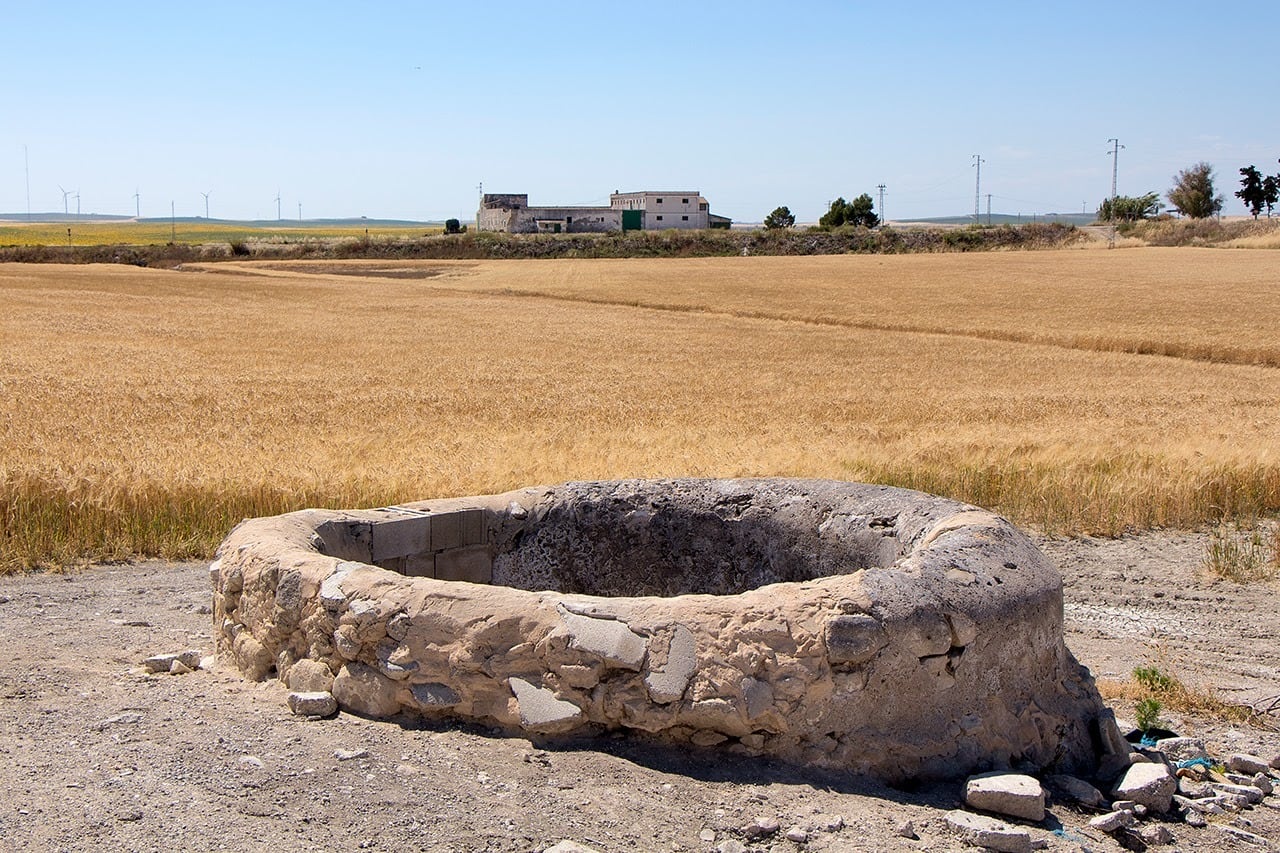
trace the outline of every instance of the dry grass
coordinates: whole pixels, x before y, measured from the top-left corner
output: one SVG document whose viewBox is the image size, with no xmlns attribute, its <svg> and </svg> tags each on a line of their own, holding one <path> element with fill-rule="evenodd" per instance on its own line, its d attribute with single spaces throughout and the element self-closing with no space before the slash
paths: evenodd
<svg viewBox="0 0 1280 853">
<path fill-rule="evenodd" d="M 0 223 L 0 245 L 37 246 L 41 245 L 66 246 L 70 229 L 70 244 L 76 246 L 117 245 L 147 245 L 167 243 L 174 239 L 179 243 L 212 243 L 238 241 L 294 242 L 303 240 L 364 237 L 367 231 L 369 237 L 419 237 L 442 232 L 439 227 L 423 226 L 341 226 L 281 222 L 268 225 L 234 223 L 185 221 L 174 224 L 160 220 L 140 221 L 73 221 L 49 223 Z"/>
<path fill-rule="evenodd" d="M 1188 685 L 1169 669 L 1167 662 L 1160 666 L 1136 667 L 1132 678 L 1124 680 L 1099 679 L 1097 685 L 1102 698 L 1111 702 L 1118 700 L 1134 706 L 1136 716 L 1141 718 L 1143 702 L 1156 712 L 1166 709 L 1189 715 L 1211 718 L 1275 731 L 1277 727 L 1277 720 L 1272 714 L 1274 708 L 1235 703 L 1224 700 L 1213 690 Z"/>
<path fill-rule="evenodd" d="M 209 274 L 114 267 L 0 266 L 0 564 L 7 568 L 138 554 L 205 555 L 238 519 L 308 505 L 373 505 L 571 479 L 673 475 L 795 475 L 881 481 L 952 495 L 1052 530 L 1106 533 L 1280 510 L 1280 370 L 1234 362 L 1280 356 L 1270 335 L 1279 302 L 1254 253 L 1131 249 L 1122 253 L 1048 252 L 1011 255 L 395 264 L 424 271 L 421 279 L 316 272 L 224 265 Z M 1090 348 L 1075 338 L 1089 333 L 1107 340 L 1154 340 L 1223 362 L 1130 355 L 1119 346 Z M 342 270 L 386 271 L 383 263 L 343 265 Z"/>
</svg>

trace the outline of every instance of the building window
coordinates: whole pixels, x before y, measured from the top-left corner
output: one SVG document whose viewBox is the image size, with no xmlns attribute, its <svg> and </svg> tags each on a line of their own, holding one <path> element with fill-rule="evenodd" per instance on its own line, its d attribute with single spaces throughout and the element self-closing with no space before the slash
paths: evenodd
<svg viewBox="0 0 1280 853">
<path fill-rule="evenodd" d="M 682 200 L 682 204 L 686 204 L 686 206 L 689 202 L 689 199 L 687 198 L 683 198 Z"/>
<path fill-rule="evenodd" d="M 681 217 L 682 221 L 688 221 L 689 219 L 690 218 L 686 215 L 684 215 Z"/>
<path fill-rule="evenodd" d="M 572 216 L 567 216 L 566 219 L 566 224 L 571 224 L 573 220 Z"/>
<path fill-rule="evenodd" d="M 660 197 L 655 199 L 657 204 L 662 204 L 664 200 Z"/>
<path fill-rule="evenodd" d="M 656 217 L 657 221 L 661 221 L 663 220 L 663 216 L 661 215 L 657 215 Z"/>
</svg>

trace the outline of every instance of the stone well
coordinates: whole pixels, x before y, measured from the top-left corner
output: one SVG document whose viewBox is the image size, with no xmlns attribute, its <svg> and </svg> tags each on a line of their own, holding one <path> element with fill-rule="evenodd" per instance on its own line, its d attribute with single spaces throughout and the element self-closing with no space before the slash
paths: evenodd
<svg viewBox="0 0 1280 853">
<path fill-rule="evenodd" d="M 1069 655 L 1062 638 L 1062 586 L 1059 574 L 1025 536 L 1005 520 L 972 506 L 908 490 L 832 481 L 772 480 L 635 480 L 573 484 L 359 511 L 309 510 L 243 522 L 228 536 L 211 568 L 218 649 L 253 680 L 275 675 L 297 689 L 330 689 L 343 709 L 366 716 L 452 717 L 542 737 L 633 729 L 666 742 L 728 748 L 896 780 L 949 777 L 1017 764 L 1090 773 L 1096 762 L 1090 731 L 1103 708 L 1087 671 Z"/>
</svg>

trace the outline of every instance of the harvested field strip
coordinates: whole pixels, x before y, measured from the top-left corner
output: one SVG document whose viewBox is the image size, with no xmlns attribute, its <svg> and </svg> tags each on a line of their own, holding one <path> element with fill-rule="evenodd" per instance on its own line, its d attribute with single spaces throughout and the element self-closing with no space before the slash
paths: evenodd
<svg viewBox="0 0 1280 853">
<path fill-rule="evenodd" d="M 212 275 L 111 266 L 0 266 L 0 562 L 7 568 L 137 554 L 206 555 L 237 519 L 310 505 L 369 506 L 429 497 L 500 491 L 533 483 L 632 476 L 808 476 L 877 481 L 937 492 L 995 508 L 1022 523 L 1062 532 L 1114 533 L 1130 528 L 1192 525 L 1224 515 L 1247 517 L 1280 509 L 1280 373 L 1271 368 L 1125 355 L 960 336 L 870 330 L 823 322 L 768 322 L 728 315 L 462 292 L 458 288 L 526 290 L 542 276 L 541 263 L 444 265 L 429 281 L 301 273 Z M 745 289 L 768 290 L 779 267 L 724 259 Z M 811 298 L 803 285 L 775 294 L 774 315 Z M 582 263 L 585 295 L 609 263 Z M 810 276 L 802 259 L 795 259 L 798 279 Z"/>
<path fill-rule="evenodd" d="M 749 319 L 804 323 L 876 331 L 955 336 L 984 340 L 1032 344 L 1098 352 L 1113 352 L 1137 355 L 1149 355 L 1217 363 L 1276 367 L 1280 366 L 1280 354 L 1269 349 L 1244 348 L 1221 345 L 1190 345 L 1166 341 L 1111 339 L 1095 337 L 1056 337 L 1051 334 L 1024 333 L 994 330 L 969 330 L 937 326 L 928 326 L 810 317 L 782 312 L 775 314 L 753 311 L 720 310 L 708 305 L 650 303 L 639 300 L 615 300 L 537 291 L 503 289 L 499 290 L 459 290 L 455 292 L 548 299 L 593 304 L 688 313 L 695 313 Z"/>
</svg>

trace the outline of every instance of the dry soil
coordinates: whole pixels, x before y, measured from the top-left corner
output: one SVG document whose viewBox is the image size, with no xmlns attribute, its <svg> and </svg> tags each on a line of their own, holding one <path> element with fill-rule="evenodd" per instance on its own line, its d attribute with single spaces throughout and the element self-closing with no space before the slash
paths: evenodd
<svg viewBox="0 0 1280 853">
<path fill-rule="evenodd" d="M 346 714 L 316 722 L 289 715 L 282 685 L 249 683 L 224 665 L 183 675 L 146 675 L 139 663 L 150 654 L 209 646 L 208 577 L 204 563 L 151 563 L 98 566 L 74 573 L 0 576 L 0 848 L 28 850 L 341 850 L 540 851 L 566 838 L 600 851 L 707 851 L 737 841 L 754 850 L 943 850 L 964 848 L 946 829 L 943 814 L 960 803 L 959 783 L 902 791 L 832 773 L 709 752 L 667 752 L 624 737 L 552 747 L 470 726 L 371 721 Z M 1272 585 L 1239 585 L 1206 577 L 1199 568 L 1206 536 L 1196 533 L 1158 532 L 1114 540 L 1044 540 L 1043 547 L 1065 570 L 1068 645 L 1099 676 L 1126 677 L 1135 665 L 1154 663 L 1234 701 L 1256 701 L 1280 691 L 1275 655 L 1280 629 Z M 1280 810 L 1265 803 L 1237 816 L 1226 815 L 1202 829 L 1171 821 L 1175 849 L 1259 850 L 1224 827 L 1280 842 Z M 1270 731 L 1166 713 L 1171 729 L 1205 738 L 1215 755 L 1248 750 L 1268 757 L 1280 751 L 1280 736 Z M 1031 830 L 1051 850 L 1117 850 L 1117 840 L 1087 828 L 1089 813 L 1055 803 L 1049 819 Z M 782 831 L 754 841 L 740 831 L 759 818 L 777 818 Z M 794 825 L 809 833 L 803 845 L 782 837 Z M 917 838 L 898 835 L 909 820 Z"/>
</svg>

